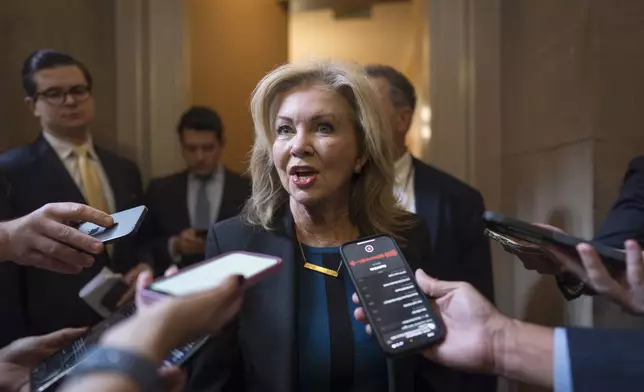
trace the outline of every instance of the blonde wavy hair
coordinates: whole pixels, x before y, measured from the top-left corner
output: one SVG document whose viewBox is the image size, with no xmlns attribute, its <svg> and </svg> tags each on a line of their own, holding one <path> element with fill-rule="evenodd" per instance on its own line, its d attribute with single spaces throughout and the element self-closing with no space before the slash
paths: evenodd
<svg viewBox="0 0 644 392">
<path fill-rule="evenodd" d="M 252 95 L 250 107 L 255 129 L 255 141 L 252 149 L 249 169 L 252 179 L 252 195 L 247 202 L 242 213 L 248 223 L 270 230 L 275 229 L 275 217 L 288 201 L 289 195 L 280 182 L 272 157 L 272 147 L 276 134 L 274 129 L 280 98 L 286 92 L 303 85 L 318 86 L 331 89 L 346 99 L 352 110 L 359 150 L 358 155 L 367 158 L 363 168 L 355 177 L 351 189 L 349 210 L 351 222 L 360 230 L 361 235 L 390 234 L 400 239 L 398 233 L 407 228 L 414 222 L 414 217 L 399 206 L 393 192 L 395 175 L 392 151 L 393 142 L 389 124 L 369 80 L 360 67 L 345 63 L 312 61 L 301 63 L 282 65 L 269 73 L 259 82 Z"/>
</svg>

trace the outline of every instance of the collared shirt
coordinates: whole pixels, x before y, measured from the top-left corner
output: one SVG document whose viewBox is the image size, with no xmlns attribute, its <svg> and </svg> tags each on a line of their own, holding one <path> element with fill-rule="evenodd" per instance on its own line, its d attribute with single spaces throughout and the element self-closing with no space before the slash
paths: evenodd
<svg viewBox="0 0 644 392">
<path fill-rule="evenodd" d="M 75 154 L 74 150 L 77 146 L 59 137 L 48 131 L 44 131 L 43 136 L 50 145 L 64 165 L 73 180 L 85 198 L 81 174 L 78 164 L 78 160 Z M 90 163 L 95 166 L 99 174 L 104 196 L 110 209 L 109 213 L 116 213 L 115 197 L 108 178 L 97 154 L 94 148 L 91 136 L 88 136 L 88 140 L 82 145 L 87 149 Z"/>
<path fill-rule="evenodd" d="M 568 342 L 566 330 L 563 328 L 555 328 L 554 335 L 553 365 L 554 371 L 553 381 L 554 387 L 554 392 L 570 392 L 574 391 L 572 379 L 571 363 L 570 359 Z"/>
<path fill-rule="evenodd" d="M 404 155 L 395 162 L 395 194 L 401 206 L 409 212 L 414 213 L 416 212 L 414 189 L 414 171 L 412 155 L 407 151 Z"/>
</svg>

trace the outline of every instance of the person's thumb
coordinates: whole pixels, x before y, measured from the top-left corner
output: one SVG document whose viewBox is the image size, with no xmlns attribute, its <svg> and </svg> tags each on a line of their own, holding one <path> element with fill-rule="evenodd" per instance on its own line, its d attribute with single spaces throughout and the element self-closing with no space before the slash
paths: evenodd
<svg viewBox="0 0 644 392">
<path fill-rule="evenodd" d="M 453 282 L 441 281 L 427 275 L 422 269 L 418 269 L 415 274 L 417 282 L 420 287 L 425 293 L 431 297 L 436 298 L 442 297 L 446 295 L 450 292 L 458 288 L 459 282 Z"/>
<path fill-rule="evenodd" d="M 147 270 L 145 270 L 140 273 L 139 273 L 137 277 L 136 286 L 137 292 L 141 291 L 152 283 L 154 279 L 151 272 Z"/>
</svg>

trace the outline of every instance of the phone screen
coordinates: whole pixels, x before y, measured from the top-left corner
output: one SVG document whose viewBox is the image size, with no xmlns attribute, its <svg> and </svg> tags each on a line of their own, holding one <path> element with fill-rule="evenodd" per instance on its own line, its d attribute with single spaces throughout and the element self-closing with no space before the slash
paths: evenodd
<svg viewBox="0 0 644 392">
<path fill-rule="evenodd" d="M 181 271 L 175 275 L 153 282 L 147 289 L 174 296 L 180 296 L 187 295 L 211 289 L 217 286 L 230 276 L 238 275 L 242 275 L 248 280 L 263 272 L 272 268 L 279 264 L 280 260 L 269 256 L 260 255 L 241 252 L 234 252 L 222 256 L 211 261 L 207 261 Z"/>
<path fill-rule="evenodd" d="M 414 276 L 393 239 L 387 236 L 378 237 L 344 245 L 342 249 L 343 260 L 349 271 L 370 323 L 384 351 L 390 354 L 398 354 L 426 346 L 441 339 L 443 335 L 443 330 L 425 294 L 417 287 Z"/>
</svg>

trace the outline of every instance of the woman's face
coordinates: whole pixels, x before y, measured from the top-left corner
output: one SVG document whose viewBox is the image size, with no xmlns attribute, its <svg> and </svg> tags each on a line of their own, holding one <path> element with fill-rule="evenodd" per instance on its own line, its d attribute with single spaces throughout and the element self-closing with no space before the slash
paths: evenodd
<svg viewBox="0 0 644 392">
<path fill-rule="evenodd" d="M 322 87 L 313 85 L 297 87 L 282 95 L 274 126 L 276 135 L 272 150 L 273 160 L 283 186 L 295 201 L 307 207 L 330 202 L 344 202 L 349 197 L 352 175 L 360 170 L 362 160 L 358 155 L 357 134 L 348 102 L 341 95 Z"/>
</svg>

